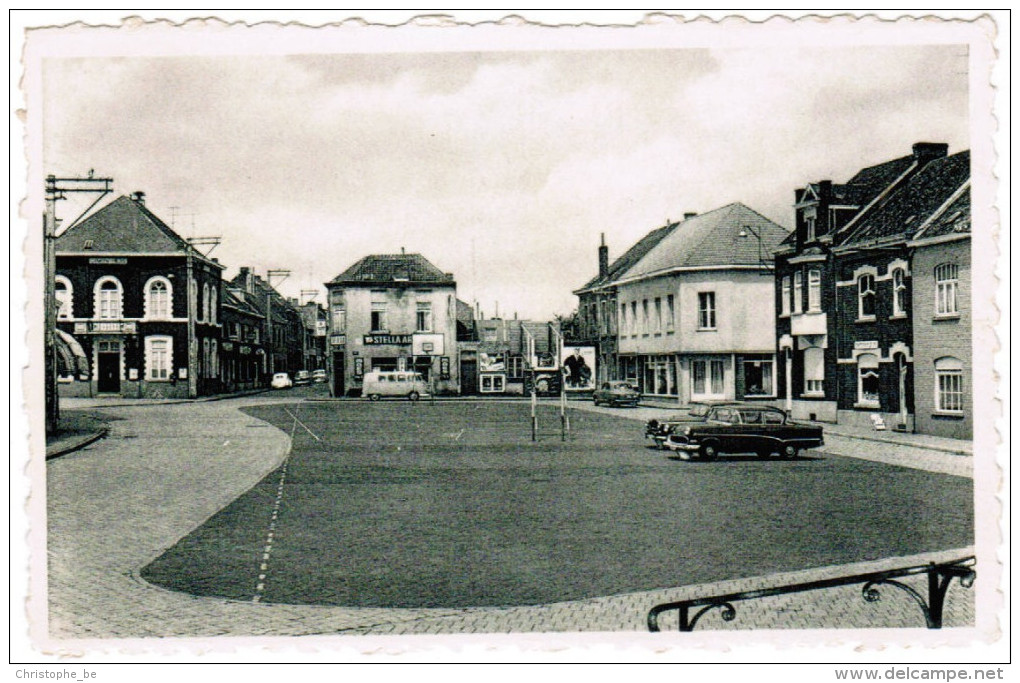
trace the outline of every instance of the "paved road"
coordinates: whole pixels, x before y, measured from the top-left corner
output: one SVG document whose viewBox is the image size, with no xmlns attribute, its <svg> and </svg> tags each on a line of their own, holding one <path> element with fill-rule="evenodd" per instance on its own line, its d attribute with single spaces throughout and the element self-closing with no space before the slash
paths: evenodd
<svg viewBox="0 0 1020 683">
<path fill-rule="evenodd" d="M 593 631 L 643 631 L 646 611 L 659 602 L 711 592 L 753 588 L 768 582 L 814 579 L 855 569 L 866 571 L 933 559 L 951 559 L 973 551 L 968 547 L 908 558 L 888 558 L 851 567 L 834 567 L 723 582 L 715 585 L 648 591 L 526 607 L 459 609 L 398 609 L 298 606 L 191 596 L 156 587 L 140 578 L 139 570 L 277 468 L 289 453 L 291 436 L 237 410 L 270 399 L 263 398 L 149 407 L 109 408 L 110 414 L 123 419 L 111 422 L 111 436 L 79 452 L 48 462 L 49 598 L 51 647 L 59 648 L 79 639 L 169 636 L 185 637 L 274 635 Z M 705 628 L 771 628 L 913 626 L 920 624 L 920 612 L 905 596 L 889 595 L 879 603 L 863 603 L 856 587 L 757 601 L 740 609 L 736 622 L 706 621 Z M 949 591 L 946 625 L 974 623 L 973 594 L 956 586 Z"/>
</svg>

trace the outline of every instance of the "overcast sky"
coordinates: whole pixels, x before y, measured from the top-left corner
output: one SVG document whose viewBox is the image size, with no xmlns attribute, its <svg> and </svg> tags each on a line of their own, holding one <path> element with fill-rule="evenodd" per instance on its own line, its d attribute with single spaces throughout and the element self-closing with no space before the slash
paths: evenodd
<svg viewBox="0 0 1020 683">
<path fill-rule="evenodd" d="M 947 141 L 952 153 L 969 147 L 966 46 L 869 47 L 864 48 L 678 49 L 611 51 L 52 59 L 44 67 L 44 172 L 64 175 L 95 174 L 114 178 L 117 195 L 143 189 L 153 210 L 185 236 L 222 236 L 215 252 L 232 276 L 241 265 L 293 271 L 280 290 L 295 297 L 301 289 L 316 289 L 368 253 L 420 252 L 457 279 L 460 299 L 479 302 L 486 313 L 544 319 L 577 306 L 572 292 L 596 273 L 599 236 L 604 233 L 613 259 L 647 232 L 688 211 L 704 212 L 738 200 L 784 226 L 791 227 L 793 189 L 818 180 L 845 181 L 860 168 L 908 154 L 914 141 Z M 73 208 L 63 204 L 60 217 L 70 221 Z"/>
</svg>

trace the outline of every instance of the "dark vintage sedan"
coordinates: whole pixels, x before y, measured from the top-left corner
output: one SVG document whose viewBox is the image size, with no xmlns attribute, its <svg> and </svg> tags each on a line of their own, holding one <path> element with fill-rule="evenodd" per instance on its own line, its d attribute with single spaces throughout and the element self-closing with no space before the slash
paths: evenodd
<svg viewBox="0 0 1020 683">
<path fill-rule="evenodd" d="M 714 401 L 710 402 L 691 402 L 686 412 L 680 412 L 658 418 L 654 418 L 647 421 L 645 427 L 645 438 L 651 438 L 658 448 L 663 448 L 667 437 L 679 428 L 695 423 L 704 421 L 708 413 L 713 407 L 722 406 L 737 406 L 742 404 L 732 401 Z"/>
<path fill-rule="evenodd" d="M 604 383 L 593 392 L 593 401 L 596 406 L 604 404 L 610 406 L 636 406 L 641 398 L 640 392 L 627 382 L 623 381 L 612 381 Z"/>
<path fill-rule="evenodd" d="M 719 453 L 752 453 L 761 458 L 767 458 L 776 453 L 785 458 L 795 458 L 802 449 L 812 448 L 824 445 L 822 428 L 818 426 L 801 424 L 790 421 L 781 409 L 759 406 L 723 405 L 710 408 L 704 419 L 675 430 L 665 440 L 664 447 L 679 454 L 682 459 L 700 458 L 706 460 L 715 459 Z"/>
</svg>

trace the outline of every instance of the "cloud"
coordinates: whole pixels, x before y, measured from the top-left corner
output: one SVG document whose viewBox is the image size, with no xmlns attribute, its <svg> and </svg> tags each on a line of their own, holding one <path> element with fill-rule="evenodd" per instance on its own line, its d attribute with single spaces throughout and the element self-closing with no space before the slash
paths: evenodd
<svg viewBox="0 0 1020 683">
<path fill-rule="evenodd" d="M 908 153 L 912 141 L 944 140 L 959 148 L 967 145 L 966 55 L 957 46 L 878 49 L 814 49 L 578 51 L 49 60 L 45 77 L 45 161 L 47 172 L 76 175 L 90 169 L 114 177 L 118 193 L 146 190 L 150 206 L 167 220 L 174 209 L 182 233 L 224 237 L 216 253 L 229 267 L 290 268 L 295 272 L 284 288 L 316 288 L 368 252 L 418 251 L 457 276 L 462 297 L 538 319 L 569 311 L 577 302 L 570 292 L 594 275 L 599 234 L 605 233 L 614 257 L 667 219 L 740 200 L 781 224 L 789 224 L 793 188 L 824 177 L 843 181 L 861 167 Z"/>
</svg>

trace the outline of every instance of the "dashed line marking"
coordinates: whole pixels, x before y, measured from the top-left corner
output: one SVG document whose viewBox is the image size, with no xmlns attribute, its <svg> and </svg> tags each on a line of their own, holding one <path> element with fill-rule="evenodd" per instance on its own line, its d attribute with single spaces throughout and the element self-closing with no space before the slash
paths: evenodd
<svg viewBox="0 0 1020 683">
<path fill-rule="evenodd" d="M 261 602 L 264 592 L 275 535 L 276 522 L 281 505 L 285 487 L 289 458 L 280 469 L 280 477 L 272 510 L 272 519 L 268 528 L 262 556 L 262 561 L 259 567 L 258 581 L 252 599 L 253 604 Z M 290 435 L 292 440 L 297 426 L 300 421 L 292 414 L 291 414 L 294 419 Z"/>
</svg>

